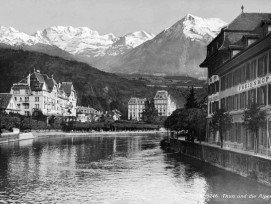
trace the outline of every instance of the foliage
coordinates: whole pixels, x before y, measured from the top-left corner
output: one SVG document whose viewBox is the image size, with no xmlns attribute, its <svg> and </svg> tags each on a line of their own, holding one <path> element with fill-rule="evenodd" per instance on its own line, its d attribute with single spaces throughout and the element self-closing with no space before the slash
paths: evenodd
<svg viewBox="0 0 271 204">
<path fill-rule="evenodd" d="M 46 122 L 47 118 L 48 117 L 44 115 L 40 109 L 35 109 L 32 114 L 32 118 L 39 121 L 43 121 Z"/>
<path fill-rule="evenodd" d="M 192 86 L 190 90 L 188 95 L 186 97 L 186 103 L 184 105 L 186 109 L 193 108 L 197 108 L 199 107 L 195 94 L 194 87 Z"/>
<path fill-rule="evenodd" d="M 19 128 L 20 126 L 20 119 L 15 115 L 11 114 L 11 115 L 4 113 L 1 112 L 0 115 L 0 133 L 2 129 L 4 129 L 12 131 L 12 128 Z"/>
<path fill-rule="evenodd" d="M 188 130 L 192 135 L 193 137 L 195 136 L 199 138 L 199 140 L 201 136 L 205 129 L 206 114 L 202 109 L 196 108 L 192 108 L 188 109 L 178 109 L 173 112 L 165 121 L 164 124 L 165 128 L 175 131 L 179 132 L 184 130 Z"/>
<path fill-rule="evenodd" d="M 254 139 L 255 143 L 255 153 L 259 152 L 258 151 L 258 131 L 260 127 L 264 127 L 266 124 L 266 120 L 267 114 L 265 110 L 261 110 L 261 106 L 254 102 L 253 101 L 250 105 L 244 112 L 243 118 L 245 126 L 251 131 L 254 133 L 255 137 Z"/>
<path fill-rule="evenodd" d="M 142 119 L 143 121 L 151 124 L 152 123 L 154 123 L 155 119 L 158 115 L 158 110 L 155 108 L 154 99 L 150 100 L 152 101 L 146 100 L 145 105 L 145 109 L 142 113 Z"/>
<path fill-rule="evenodd" d="M 232 123 L 232 119 L 231 115 L 222 108 L 220 109 L 219 109 L 213 114 L 211 123 L 210 124 L 211 131 L 215 134 L 218 130 L 220 138 L 221 148 L 223 148 L 223 132 L 224 132 L 231 127 Z"/>
</svg>

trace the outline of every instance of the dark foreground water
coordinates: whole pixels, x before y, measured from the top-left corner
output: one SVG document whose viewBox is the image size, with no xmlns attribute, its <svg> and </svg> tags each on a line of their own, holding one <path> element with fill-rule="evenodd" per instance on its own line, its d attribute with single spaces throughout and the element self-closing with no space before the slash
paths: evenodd
<svg viewBox="0 0 271 204">
<path fill-rule="evenodd" d="M 130 203 L 179 203 L 183 204 L 204 203 L 271 203 L 271 200 L 263 196 L 271 196 L 271 189 L 252 181 L 247 180 L 241 177 L 207 165 L 195 160 L 175 154 L 162 151 L 159 146 L 161 136 L 157 135 L 122 137 L 65 137 L 47 138 L 0 145 L 0 203 L 119 203 L 123 204 Z"/>
</svg>

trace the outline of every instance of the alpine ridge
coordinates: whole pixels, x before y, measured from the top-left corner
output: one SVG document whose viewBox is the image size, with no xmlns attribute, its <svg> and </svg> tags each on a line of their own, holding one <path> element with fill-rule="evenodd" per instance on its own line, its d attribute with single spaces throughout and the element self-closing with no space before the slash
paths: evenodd
<svg viewBox="0 0 271 204">
<path fill-rule="evenodd" d="M 34 35 L 29 35 L 19 31 L 11 27 L 0 27 L 0 47 L 4 47 L 9 46 L 15 49 L 21 49 L 42 52 L 51 55 L 84 62 L 101 70 L 109 72 L 131 74 L 138 73 L 142 74 L 163 75 L 182 75 L 200 78 L 206 77 L 206 73 L 197 67 L 204 58 L 206 54 L 205 46 L 221 31 L 219 30 L 228 24 L 217 18 L 211 18 L 207 19 L 198 17 L 188 13 L 185 17 L 177 22 L 169 28 L 165 29 L 156 36 L 144 31 L 136 31 L 117 38 L 113 33 L 101 35 L 96 31 L 86 27 L 59 26 L 55 26 L 38 31 Z"/>
<path fill-rule="evenodd" d="M 221 29 L 228 24 L 217 18 L 205 19 L 189 14 L 182 19 L 170 27 L 164 30 L 152 39 L 128 51 L 124 54 L 120 56 L 118 60 L 111 64 L 109 71 L 111 72 L 132 74 L 136 73 L 158 75 L 179 75 L 190 76 L 198 78 L 206 78 L 206 71 L 199 68 L 199 65 L 206 56 L 206 45 L 219 33 Z"/>
</svg>

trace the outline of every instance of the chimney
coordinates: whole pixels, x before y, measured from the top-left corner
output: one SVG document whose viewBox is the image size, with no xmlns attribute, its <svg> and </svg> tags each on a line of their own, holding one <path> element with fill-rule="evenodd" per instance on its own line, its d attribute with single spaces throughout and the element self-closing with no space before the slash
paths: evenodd
<svg viewBox="0 0 271 204">
<path fill-rule="evenodd" d="M 30 73 L 28 73 L 27 78 L 27 83 L 30 87 Z"/>
</svg>

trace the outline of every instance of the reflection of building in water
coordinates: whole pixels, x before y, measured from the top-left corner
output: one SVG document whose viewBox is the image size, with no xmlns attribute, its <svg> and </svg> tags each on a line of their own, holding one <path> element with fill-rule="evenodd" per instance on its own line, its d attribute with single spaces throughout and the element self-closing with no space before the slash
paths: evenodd
<svg viewBox="0 0 271 204">
<path fill-rule="evenodd" d="M 113 153 L 116 153 L 117 142 L 117 138 L 115 136 L 113 143 Z"/>
<path fill-rule="evenodd" d="M 142 138 L 140 137 L 134 137 L 127 140 L 127 151 L 129 154 L 133 154 L 141 150 L 141 142 Z"/>
</svg>

